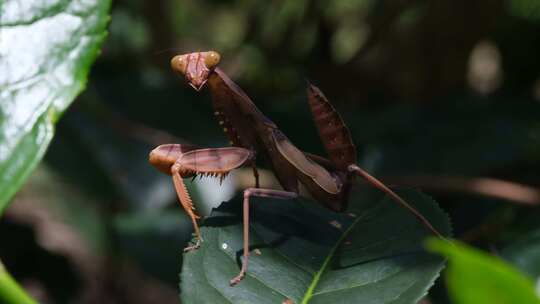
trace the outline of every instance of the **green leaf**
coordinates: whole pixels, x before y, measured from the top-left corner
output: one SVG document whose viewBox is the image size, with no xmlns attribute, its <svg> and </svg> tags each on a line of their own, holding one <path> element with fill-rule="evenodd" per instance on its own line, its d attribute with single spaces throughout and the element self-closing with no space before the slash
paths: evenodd
<svg viewBox="0 0 540 304">
<path fill-rule="evenodd" d="M 515 17 L 526 20 L 530 22 L 538 22 L 540 19 L 540 3 L 535 0 L 510 0 L 505 3 L 510 14 Z"/>
<path fill-rule="evenodd" d="M 202 233 L 204 241 L 199 249 L 185 254 L 180 286 L 180 295 L 184 303 L 280 303 L 289 298 L 295 303 L 415 303 L 425 295 L 443 266 L 443 259 L 426 253 L 422 248 L 422 240 L 431 234 L 414 216 L 387 197 L 373 190 L 353 194 L 349 204 L 356 214 L 335 213 L 317 206 L 313 201 L 251 198 L 251 255 L 246 278 L 235 287 L 229 287 L 229 280 L 238 274 L 242 245 L 241 205 L 242 201 L 240 196 L 220 206 L 204 222 Z M 439 209 L 434 201 L 419 192 L 408 190 L 398 192 L 421 212 L 444 234 L 450 234 L 450 227 L 447 216 Z"/>
<path fill-rule="evenodd" d="M 77 1 L 61 0 L 44 2 L 35 0 L 24 1 L 8 0 L 0 4 L 0 85 L 0 212 L 4 209 L 9 201 L 41 159 L 54 133 L 54 124 L 74 99 L 84 88 L 89 70 L 99 51 L 99 47 L 105 36 L 110 1 Z"/>
<path fill-rule="evenodd" d="M 0 260 L 0 299 L 2 303 L 11 304 L 36 304 L 37 302 L 28 295 L 15 281 L 7 271 Z"/>
<path fill-rule="evenodd" d="M 464 304 L 518 303 L 522 304 L 533 303 L 540 303 L 540 301 L 535 292 L 533 283 L 530 279 L 520 272 L 500 259 L 459 243 L 451 243 L 438 240 L 431 240 L 427 243 L 427 247 L 432 251 L 441 253 L 449 259 L 449 265 L 446 277 L 448 286 L 453 303 Z"/>
<path fill-rule="evenodd" d="M 500 255 L 515 265 L 519 269 L 532 277 L 540 277 L 540 230 L 536 230 L 529 233 L 520 238 L 502 250 Z"/>
</svg>

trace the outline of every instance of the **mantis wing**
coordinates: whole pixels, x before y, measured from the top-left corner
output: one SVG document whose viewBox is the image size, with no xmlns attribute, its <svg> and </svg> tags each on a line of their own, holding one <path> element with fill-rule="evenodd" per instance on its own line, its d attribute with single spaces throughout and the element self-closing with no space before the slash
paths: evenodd
<svg viewBox="0 0 540 304">
<path fill-rule="evenodd" d="M 286 136 L 277 129 L 272 132 L 273 139 L 280 154 L 284 157 L 297 169 L 304 174 L 308 176 L 318 185 L 327 192 L 333 194 L 337 194 L 339 191 L 339 187 L 334 177 L 324 168 L 310 159 L 306 157 L 306 155 L 290 142 Z"/>
<path fill-rule="evenodd" d="M 347 171 L 348 166 L 352 164 L 356 164 L 356 149 L 354 145 L 349 131 L 339 114 L 319 89 L 315 85 L 308 84 L 308 100 L 319 135 L 330 159 L 337 169 Z"/>
</svg>

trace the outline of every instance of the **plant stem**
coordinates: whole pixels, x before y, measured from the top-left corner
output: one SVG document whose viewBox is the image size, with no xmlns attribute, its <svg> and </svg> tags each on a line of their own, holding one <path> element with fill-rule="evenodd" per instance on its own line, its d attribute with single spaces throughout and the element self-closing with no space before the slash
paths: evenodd
<svg viewBox="0 0 540 304">
<path fill-rule="evenodd" d="M 28 295 L 24 290 L 12 277 L 6 270 L 0 260 L 0 303 L 13 304 L 37 304 L 37 302 Z"/>
</svg>

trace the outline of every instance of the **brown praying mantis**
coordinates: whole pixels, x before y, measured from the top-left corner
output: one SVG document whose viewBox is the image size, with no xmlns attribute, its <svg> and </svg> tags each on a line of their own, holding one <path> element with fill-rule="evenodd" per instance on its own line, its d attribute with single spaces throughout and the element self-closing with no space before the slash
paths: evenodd
<svg viewBox="0 0 540 304">
<path fill-rule="evenodd" d="M 204 175 L 218 176 L 222 178 L 232 170 L 244 166 L 252 166 L 255 180 L 255 187 L 244 190 L 243 206 L 243 258 L 240 273 L 230 281 L 231 286 L 240 282 L 246 274 L 249 257 L 249 208 L 251 196 L 291 199 L 299 197 L 299 185 L 302 184 L 316 201 L 332 211 L 341 212 L 346 209 L 350 190 L 356 174 L 388 195 L 396 202 L 407 209 L 421 221 L 425 227 L 438 237 L 443 237 L 431 224 L 428 220 L 393 191 L 361 168 L 356 163 L 356 150 L 349 131 L 341 117 L 318 88 L 308 83 L 307 92 L 308 100 L 318 132 L 329 159 L 301 151 L 286 137 L 274 123 L 261 112 L 247 95 L 217 66 L 220 60 L 220 55 L 213 51 L 176 55 L 171 61 L 172 69 L 183 76 L 192 87 L 198 91 L 207 83 L 211 93 L 214 110 L 214 114 L 233 147 L 219 148 L 200 148 L 191 145 L 167 144 L 159 146 L 150 153 L 149 161 L 162 172 L 172 175 L 174 185 L 181 204 L 193 222 L 196 239 L 195 244 L 186 248 L 185 252 L 199 247 L 202 241 L 193 204 L 182 178 Z M 260 157 L 266 159 L 284 190 L 267 189 L 259 188 L 259 177 L 254 163 Z"/>
</svg>

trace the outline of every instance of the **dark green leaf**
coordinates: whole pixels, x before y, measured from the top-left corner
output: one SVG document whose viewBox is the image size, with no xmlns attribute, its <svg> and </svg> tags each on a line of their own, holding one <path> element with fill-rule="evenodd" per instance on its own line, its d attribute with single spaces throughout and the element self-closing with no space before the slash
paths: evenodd
<svg viewBox="0 0 540 304">
<path fill-rule="evenodd" d="M 437 107 L 427 108 L 402 105 L 377 111 L 351 112 L 344 112 L 345 121 L 350 123 L 349 127 L 359 147 L 361 162 L 372 174 L 383 175 L 419 175 L 472 176 L 490 173 L 499 170 L 506 170 L 510 167 L 538 161 L 540 141 L 537 118 L 540 113 L 540 108 L 538 104 L 524 102 L 519 99 L 498 103 L 483 103 L 479 100 L 463 98 Z M 504 145 L 499 141 L 504 137 Z"/>
<path fill-rule="evenodd" d="M 507 1 L 507 5 L 510 15 L 532 22 L 538 22 L 540 19 L 540 2 L 533 0 L 511 0 Z"/>
<path fill-rule="evenodd" d="M 221 205 L 207 220 L 202 230 L 204 241 L 200 249 L 184 254 L 184 263 L 181 275 L 181 297 L 184 303 L 280 303 L 289 298 L 295 303 L 415 303 L 425 295 L 443 266 L 443 259 L 432 256 L 422 250 L 422 240 L 430 234 L 415 217 L 387 197 L 372 191 L 354 194 L 350 202 L 351 209 L 358 210 L 355 215 L 334 213 L 316 206 L 314 202 L 302 200 L 291 201 L 252 198 L 251 228 L 252 234 L 251 241 L 252 251 L 247 277 L 235 287 L 229 287 L 229 280 L 239 272 L 238 260 L 242 249 L 241 201 L 239 197 Z M 444 234 L 450 234 L 450 227 L 447 216 L 438 208 L 435 202 L 421 193 L 407 190 L 399 193 L 417 207 Z"/>
<path fill-rule="evenodd" d="M 540 230 L 536 230 L 522 237 L 501 251 L 501 255 L 512 263 L 522 271 L 533 277 L 540 277 Z"/>
<path fill-rule="evenodd" d="M 111 1 L 26 1 L 8 0 L 0 6 L 0 107 L 0 211 L 6 206 L 9 200 L 18 189 L 42 157 L 53 135 L 54 124 L 85 85 L 90 66 L 98 54 L 100 45 L 106 34 L 105 27 L 108 20 L 107 12 Z"/>
<path fill-rule="evenodd" d="M 428 246 L 432 251 L 441 253 L 449 259 L 449 266 L 447 272 L 447 282 L 450 294 L 455 304 L 486 304 L 497 303 L 502 304 L 506 303 L 535 304 L 540 303 L 540 300 L 535 293 L 533 282 L 527 277 L 511 266 L 499 259 L 479 251 L 458 243 L 452 243 L 439 240 L 429 240 Z"/>
</svg>

